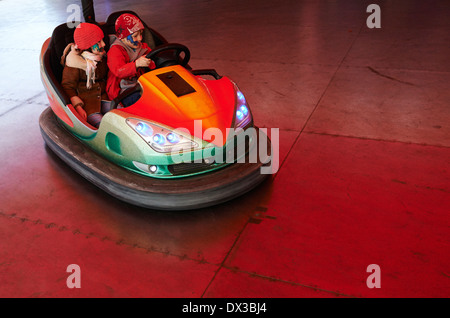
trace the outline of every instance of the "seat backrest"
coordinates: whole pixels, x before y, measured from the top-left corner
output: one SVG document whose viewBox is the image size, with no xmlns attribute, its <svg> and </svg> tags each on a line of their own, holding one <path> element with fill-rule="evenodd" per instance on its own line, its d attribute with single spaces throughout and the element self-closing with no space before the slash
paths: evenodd
<svg viewBox="0 0 450 318">
<path fill-rule="evenodd" d="M 126 13 L 132 14 L 139 18 L 142 22 L 145 28 L 144 37 L 144 42 L 150 46 L 151 50 L 160 45 L 168 43 L 166 39 L 161 35 L 157 32 L 148 26 L 135 12 L 126 10 L 124 11 L 119 11 L 113 13 L 107 18 L 105 28 L 105 33 L 111 35 L 115 34 L 115 23 L 118 17 L 123 14 Z"/>
<path fill-rule="evenodd" d="M 61 57 L 65 48 L 66 48 L 68 44 L 74 42 L 73 36 L 75 27 L 70 28 L 66 23 L 60 25 L 54 29 L 48 49 L 50 54 L 50 65 L 54 75 L 59 82 L 61 81 L 62 77 L 63 66 L 61 64 Z M 76 21 L 76 25 L 80 24 Z"/>
<path fill-rule="evenodd" d="M 63 68 L 61 64 L 61 57 L 65 48 L 69 43 L 73 43 L 73 35 L 75 27 L 71 28 L 65 23 L 55 28 L 53 32 L 48 46 L 43 56 L 43 67 L 49 81 L 61 99 L 65 104 L 69 104 L 70 100 L 64 91 L 61 84 Z M 76 26 L 81 22 L 75 22 Z"/>
</svg>

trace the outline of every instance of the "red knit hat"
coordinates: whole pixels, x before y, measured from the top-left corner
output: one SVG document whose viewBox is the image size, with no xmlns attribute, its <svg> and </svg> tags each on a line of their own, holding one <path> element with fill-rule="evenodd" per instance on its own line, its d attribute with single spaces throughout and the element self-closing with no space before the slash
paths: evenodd
<svg viewBox="0 0 450 318">
<path fill-rule="evenodd" d="M 97 25 L 89 23 L 80 23 L 76 28 L 74 32 L 74 40 L 76 45 L 80 50 L 84 50 L 88 49 L 97 43 L 104 38 L 104 34 L 102 30 Z"/>
<path fill-rule="evenodd" d="M 117 18 L 115 25 L 116 36 L 120 39 L 126 38 L 127 36 L 136 32 L 140 30 L 144 29 L 144 26 L 140 19 L 135 16 L 131 14 L 126 13 L 121 15 Z"/>
</svg>

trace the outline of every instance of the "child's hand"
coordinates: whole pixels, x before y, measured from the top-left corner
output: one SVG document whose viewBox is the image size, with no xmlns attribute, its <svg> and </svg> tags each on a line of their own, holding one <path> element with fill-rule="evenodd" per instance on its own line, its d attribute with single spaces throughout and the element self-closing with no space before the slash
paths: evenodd
<svg viewBox="0 0 450 318">
<path fill-rule="evenodd" d="M 78 106 L 77 105 L 76 110 L 81 117 L 85 120 L 87 119 L 87 114 L 85 110 L 84 110 L 82 106 Z"/>
<path fill-rule="evenodd" d="M 80 51 L 76 49 L 75 48 L 72 44 L 71 51 L 67 54 L 66 59 L 66 65 L 70 67 L 82 69 L 82 70 L 86 71 L 87 64 L 85 59 L 80 55 Z"/>
<path fill-rule="evenodd" d="M 150 59 L 148 59 L 144 56 L 142 56 L 135 61 L 136 67 L 149 67 L 150 64 L 152 60 Z"/>
<path fill-rule="evenodd" d="M 87 114 L 85 110 L 83 108 L 84 103 L 83 102 L 78 96 L 75 96 L 71 97 L 71 102 L 73 106 L 78 113 L 82 118 L 86 120 L 87 116 Z"/>
</svg>

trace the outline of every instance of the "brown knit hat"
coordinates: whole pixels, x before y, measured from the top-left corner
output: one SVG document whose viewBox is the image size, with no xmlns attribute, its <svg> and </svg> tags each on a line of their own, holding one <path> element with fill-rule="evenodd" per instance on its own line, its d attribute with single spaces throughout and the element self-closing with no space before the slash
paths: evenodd
<svg viewBox="0 0 450 318">
<path fill-rule="evenodd" d="M 80 23 L 76 28 L 74 32 L 74 40 L 76 45 L 80 50 L 84 50 L 88 49 L 97 43 L 104 38 L 104 34 L 102 30 L 97 25 L 89 23 Z"/>
</svg>

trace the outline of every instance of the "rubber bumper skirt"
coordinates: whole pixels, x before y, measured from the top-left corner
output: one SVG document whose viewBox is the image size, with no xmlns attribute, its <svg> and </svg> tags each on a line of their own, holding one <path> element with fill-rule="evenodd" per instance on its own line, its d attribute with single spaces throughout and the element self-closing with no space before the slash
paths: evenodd
<svg viewBox="0 0 450 318">
<path fill-rule="evenodd" d="M 41 115 L 39 121 L 41 133 L 46 144 L 54 153 L 79 174 L 109 194 L 128 203 L 145 208 L 161 210 L 191 210 L 215 205 L 237 197 L 251 190 L 267 178 L 268 174 L 261 174 L 260 169 L 264 164 L 260 162 L 252 163 L 246 158 L 245 163 L 236 163 L 212 172 L 190 177 L 171 179 L 160 179 L 143 176 L 132 172 L 116 165 L 102 157 L 80 141 L 59 124 L 53 112 L 49 106 Z M 267 137 L 267 154 L 271 153 L 270 141 Z"/>
</svg>

